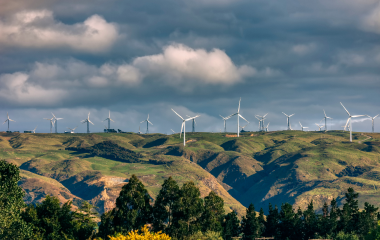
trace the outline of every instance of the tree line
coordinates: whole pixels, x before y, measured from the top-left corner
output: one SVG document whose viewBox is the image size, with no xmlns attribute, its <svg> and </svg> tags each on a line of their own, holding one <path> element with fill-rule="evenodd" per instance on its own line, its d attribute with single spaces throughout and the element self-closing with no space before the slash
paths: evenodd
<svg viewBox="0 0 380 240">
<path fill-rule="evenodd" d="M 20 179 L 18 166 L 0 160 L 0 239 L 106 239 L 117 234 L 126 234 L 133 230 L 139 229 L 148 224 L 154 232 L 162 231 L 174 239 L 182 240 L 203 239 L 221 239 L 230 240 L 234 237 L 240 237 L 244 240 L 251 240 L 261 237 L 273 237 L 280 240 L 332 239 L 380 239 L 380 228 L 378 222 L 380 215 L 377 208 L 366 202 L 363 210 L 359 210 L 358 201 L 358 194 L 350 187 L 345 194 L 344 204 L 339 207 L 337 202 L 334 198 L 330 204 L 325 203 L 320 214 L 315 211 L 312 200 L 305 209 L 298 208 L 296 211 L 290 203 L 284 203 L 280 207 L 269 205 L 268 213 L 265 217 L 262 207 L 257 214 L 253 203 L 248 206 L 245 216 L 240 219 L 235 211 L 226 213 L 224 209 L 224 200 L 212 191 L 203 199 L 199 189 L 194 182 L 186 182 L 181 186 L 171 177 L 165 180 L 154 202 L 142 182 L 134 175 L 129 179 L 129 183 L 123 186 L 119 196 L 116 200 L 115 208 L 101 215 L 99 224 L 95 222 L 96 213 L 90 203 L 84 202 L 77 210 L 73 211 L 71 200 L 61 205 L 56 197 L 47 196 L 41 203 L 25 205 L 23 201 L 24 191 L 16 184 Z"/>
</svg>

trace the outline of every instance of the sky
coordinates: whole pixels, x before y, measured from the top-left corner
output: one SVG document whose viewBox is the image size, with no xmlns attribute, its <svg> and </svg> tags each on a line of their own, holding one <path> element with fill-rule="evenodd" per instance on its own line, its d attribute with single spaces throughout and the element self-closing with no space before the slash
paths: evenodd
<svg viewBox="0 0 380 240">
<path fill-rule="evenodd" d="M 8 111 L 11 119 L 10 131 L 22 131 L 37 128 L 36 132 L 50 132 L 49 122 L 43 118 L 51 118 L 53 113 L 62 120 L 57 123 L 59 132 L 78 126 L 77 132 L 86 132 L 86 125 L 80 122 L 91 112 L 90 119 L 94 124 L 89 127 L 92 132 L 103 131 L 110 110 L 112 120 L 111 128 L 135 132 L 140 128 L 144 133 L 147 125 L 140 122 L 148 118 L 154 124 L 149 127 L 149 132 L 171 133 L 180 131 L 182 120 L 172 112 L 171 107 L 183 117 L 201 115 L 197 120 L 196 131 L 218 132 L 223 130 L 223 119 L 218 115 L 227 116 L 236 112 L 241 97 L 241 113 L 250 123 L 244 130 L 258 131 L 258 122 L 254 116 L 268 114 L 266 120 L 270 131 L 287 129 L 285 114 L 295 114 L 290 120 L 293 129 L 300 129 L 300 122 L 310 130 L 316 130 L 325 113 L 334 119 L 328 120 L 328 129 L 341 130 L 348 117 L 340 102 L 354 115 L 363 114 L 373 116 L 379 114 L 380 77 L 380 4 L 378 0 L 324 0 L 310 1 L 288 0 L 195 0 L 191 1 L 175 0 L 65 0 L 0 0 L 0 121 L 6 121 Z M 371 121 L 367 118 L 356 118 L 353 122 L 353 131 L 371 132 Z M 236 117 L 227 121 L 227 131 L 236 131 Z M 380 132 L 380 117 L 375 120 L 375 131 Z M 7 123 L 0 126 L 0 131 L 7 130 Z M 191 130 L 191 123 L 187 123 L 187 130 Z"/>
</svg>

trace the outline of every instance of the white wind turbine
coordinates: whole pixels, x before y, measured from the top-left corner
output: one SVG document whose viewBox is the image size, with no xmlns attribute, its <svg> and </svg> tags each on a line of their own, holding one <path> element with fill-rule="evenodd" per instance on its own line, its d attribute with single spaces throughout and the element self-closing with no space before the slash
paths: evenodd
<svg viewBox="0 0 380 240">
<path fill-rule="evenodd" d="M 149 132 L 148 125 L 149 127 L 148 123 L 151 123 L 149 124 L 153 125 L 149 120 L 149 113 L 147 119 L 139 123 L 141 123 L 146 122 L 147 124 L 146 134 L 150 133 Z"/>
<path fill-rule="evenodd" d="M 11 121 L 15 122 L 15 121 L 9 118 L 8 111 L 7 113 L 7 118 L 4 122 L 3 124 L 7 122 L 8 122 L 8 132 L 9 130 L 9 122 Z"/>
<path fill-rule="evenodd" d="M 242 127 L 239 128 L 241 128 L 241 132 L 243 132 L 245 127 L 250 124 L 248 123 Z"/>
<path fill-rule="evenodd" d="M 239 127 L 239 117 L 240 117 L 246 121 L 248 123 L 250 122 L 246 120 L 240 113 L 240 105 L 241 99 L 240 97 L 238 109 L 237 113 L 235 113 L 229 116 L 228 118 L 233 117 L 231 116 L 237 115 L 237 137 L 239 137 L 239 130 L 240 132 Z"/>
<path fill-rule="evenodd" d="M 62 118 L 56 118 L 54 114 L 52 113 L 54 119 L 55 125 L 55 133 L 59 133 L 57 131 L 57 124 L 58 120 L 64 119 Z"/>
<path fill-rule="evenodd" d="M 27 132 L 30 132 L 35 133 L 36 129 L 38 126 L 36 126 L 34 130 L 27 130 Z"/>
<path fill-rule="evenodd" d="M 301 123 L 299 121 L 300 127 L 301 125 L 301 130 L 304 131 L 303 129 L 305 128 L 309 128 L 307 127 L 303 127 Z"/>
<path fill-rule="evenodd" d="M 327 116 L 324 109 L 323 108 L 324 114 L 325 117 L 319 122 L 323 122 L 321 121 L 325 120 L 325 131 L 327 131 L 327 119 L 334 119 L 330 117 L 327 117 Z"/>
<path fill-rule="evenodd" d="M 140 130 L 140 125 L 139 128 L 138 134 L 142 134 L 142 132 Z"/>
<path fill-rule="evenodd" d="M 104 120 L 103 122 L 107 120 L 108 120 L 108 128 L 106 129 L 110 129 L 110 121 L 114 122 L 110 117 L 110 110 L 109 113 L 109 117 Z"/>
<path fill-rule="evenodd" d="M 261 119 L 257 116 L 254 117 L 258 120 L 259 120 L 259 128 L 258 126 L 260 132 L 261 128 Z"/>
<path fill-rule="evenodd" d="M 266 125 L 265 131 L 268 132 L 268 130 L 270 122 L 268 122 L 267 127 Z"/>
<path fill-rule="evenodd" d="M 226 132 L 226 119 L 227 121 L 230 117 L 231 116 L 225 117 L 224 117 L 220 115 L 219 115 L 224 121 L 224 132 Z"/>
<path fill-rule="evenodd" d="M 378 115 L 379 117 L 379 114 L 374 117 L 370 117 L 369 115 L 367 115 L 372 121 L 372 133 L 374 133 L 374 120 Z"/>
<path fill-rule="evenodd" d="M 177 113 L 172 109 L 171 109 L 174 113 L 182 119 L 182 123 L 181 127 L 180 138 L 183 130 L 184 136 L 184 147 L 186 143 L 185 136 L 185 132 L 186 134 L 185 128 L 186 124 L 185 126 L 186 121 L 189 121 L 194 119 L 200 116 L 201 115 L 194 116 L 196 117 L 191 117 L 187 119 L 185 119 Z"/>
<path fill-rule="evenodd" d="M 323 126 L 324 125 L 319 125 L 316 123 L 314 123 L 318 126 L 319 130 L 317 131 L 321 131 L 321 129 Z"/>
<path fill-rule="evenodd" d="M 349 117 L 347 120 L 346 125 L 346 127 L 349 121 L 350 123 L 349 122 L 350 129 L 350 142 L 352 142 L 352 119 L 350 118 L 353 118 L 365 116 L 366 115 L 354 115 L 352 116 L 344 106 L 341 102 L 340 102 L 342 106 L 345 110 L 347 113 Z"/>
<path fill-rule="evenodd" d="M 290 122 L 290 116 L 291 118 L 294 114 L 289 115 L 289 116 L 283 112 L 282 112 L 286 117 L 287 115 L 287 121 L 288 129 L 286 130 L 292 130 Z"/>
<path fill-rule="evenodd" d="M 50 122 L 50 133 L 52 133 L 52 129 L 54 126 L 54 122 L 55 124 L 54 119 L 55 121 L 54 117 L 50 119 L 48 118 L 44 118 L 45 120 L 49 120 Z"/>
<path fill-rule="evenodd" d="M 84 120 L 80 121 L 83 123 L 87 123 L 87 133 L 90 133 L 89 127 L 89 123 L 92 123 L 90 124 L 95 125 L 90 121 L 89 116 L 90 118 L 90 111 L 88 114 L 88 118 Z"/>
<path fill-rule="evenodd" d="M 259 129 L 260 131 L 264 131 L 265 130 L 264 123 L 265 118 L 268 113 L 262 116 L 258 115 L 254 116 L 259 120 Z"/>
<path fill-rule="evenodd" d="M 76 133 L 74 132 L 75 130 L 78 126 L 76 126 L 76 127 L 72 129 L 73 128 L 69 128 L 67 127 L 70 131 L 70 133 Z"/>
</svg>

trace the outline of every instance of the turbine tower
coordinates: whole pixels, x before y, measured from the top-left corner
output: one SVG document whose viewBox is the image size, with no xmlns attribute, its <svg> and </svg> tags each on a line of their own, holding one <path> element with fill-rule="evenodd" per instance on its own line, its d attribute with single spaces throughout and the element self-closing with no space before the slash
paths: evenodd
<svg viewBox="0 0 380 240">
<path fill-rule="evenodd" d="M 55 125 L 55 133 L 58 133 L 57 128 L 57 121 L 62 119 L 64 118 L 56 118 L 54 114 L 52 113 L 54 119 Z"/>
<path fill-rule="evenodd" d="M 9 123 L 10 121 L 14 121 L 15 123 L 15 121 L 9 118 L 8 111 L 7 114 L 7 118 L 4 122 L 3 124 L 6 122 L 8 122 L 8 132 L 9 130 Z"/>
<path fill-rule="evenodd" d="M 110 110 L 109 112 L 109 117 L 104 120 L 103 122 L 107 120 L 108 120 L 108 129 L 110 129 L 110 121 L 114 122 L 110 117 Z"/>
<path fill-rule="evenodd" d="M 149 124 L 153 125 L 149 120 L 149 113 L 147 119 L 139 123 L 141 123 L 146 122 L 147 124 L 146 134 L 150 133 L 149 132 L 148 125 L 149 127 L 148 123 L 151 123 Z"/>
<path fill-rule="evenodd" d="M 72 129 L 67 127 L 70 131 L 70 133 L 76 133 L 74 132 L 75 130 L 78 126 L 76 126 L 76 127 Z"/>
<path fill-rule="evenodd" d="M 50 119 L 48 118 L 44 118 L 45 120 L 49 120 L 50 122 L 50 133 L 52 133 L 52 129 L 54 126 L 54 117 Z"/>
<path fill-rule="evenodd" d="M 181 127 L 180 138 L 183 130 L 184 136 L 184 147 L 186 143 L 185 136 L 185 132 L 186 134 L 185 128 L 186 124 L 185 126 L 186 121 L 189 121 L 194 119 L 200 116 L 201 115 L 194 116 L 196 117 L 191 117 L 187 119 L 185 119 L 177 113 L 172 109 L 171 109 L 174 113 L 182 119 L 182 123 Z"/>
<path fill-rule="evenodd" d="M 246 121 L 248 123 L 250 122 L 246 120 L 240 113 L 240 105 L 241 99 L 240 97 L 238 109 L 237 113 L 235 113 L 229 116 L 228 118 L 233 117 L 231 116 L 237 115 L 237 137 L 239 137 L 239 130 L 240 132 L 239 127 L 239 117 L 240 117 Z"/>
<path fill-rule="evenodd" d="M 325 121 L 325 131 L 327 131 L 327 119 L 334 119 L 330 117 L 327 117 L 327 116 L 324 109 L 323 108 L 324 114 L 325 117 L 321 120 L 321 123 L 324 119 Z"/>
<path fill-rule="evenodd" d="M 140 125 L 139 128 L 138 134 L 142 134 L 142 132 L 140 130 Z"/>
<path fill-rule="evenodd" d="M 195 119 L 196 118 L 192 119 L 192 131 L 194 134 L 195 131 L 195 127 L 196 123 Z M 189 117 L 191 116 L 187 115 L 185 116 Z"/>
<path fill-rule="evenodd" d="M 288 129 L 286 130 L 292 130 L 290 122 L 290 116 L 291 118 L 294 114 L 288 116 L 288 115 L 283 112 L 282 112 L 286 117 L 287 115 L 287 123 Z"/>
<path fill-rule="evenodd" d="M 220 115 L 219 115 L 224 121 L 224 132 L 226 132 L 226 119 L 227 121 L 230 117 L 231 116 L 227 117 L 224 117 Z"/>
<path fill-rule="evenodd" d="M 83 123 L 87 123 L 87 133 L 90 133 L 89 124 L 90 122 L 93 126 L 94 124 L 90 121 L 89 117 L 90 115 L 90 111 L 88 114 L 88 118 L 84 120 L 80 121 Z"/>
<path fill-rule="evenodd" d="M 268 130 L 270 122 L 268 122 L 267 127 L 266 125 L 265 131 L 268 132 Z"/>
<path fill-rule="evenodd" d="M 350 129 L 350 142 L 352 142 L 352 119 L 350 118 L 353 118 L 365 116 L 366 115 L 351 115 L 341 102 L 340 102 L 342 106 L 345 110 L 347 113 L 349 117 L 347 120 L 346 125 L 346 127 L 349 121 L 350 123 L 349 125 Z"/>
<path fill-rule="evenodd" d="M 300 127 L 301 125 L 301 130 L 304 131 L 303 129 L 305 128 L 309 128 L 307 127 L 303 127 L 301 123 L 299 121 Z"/>
<path fill-rule="evenodd" d="M 316 123 L 314 123 L 318 126 L 320 132 L 322 130 L 320 129 L 324 126 L 323 125 L 319 125 Z"/>
<path fill-rule="evenodd" d="M 259 120 L 259 128 L 258 126 L 260 132 L 261 128 L 261 119 L 257 116 L 254 117 L 258 120 Z"/>
<path fill-rule="evenodd" d="M 373 118 L 368 115 L 367 115 L 372 121 L 372 133 L 374 133 L 374 120 L 378 115 L 379 117 L 379 114 L 374 117 Z"/>
</svg>

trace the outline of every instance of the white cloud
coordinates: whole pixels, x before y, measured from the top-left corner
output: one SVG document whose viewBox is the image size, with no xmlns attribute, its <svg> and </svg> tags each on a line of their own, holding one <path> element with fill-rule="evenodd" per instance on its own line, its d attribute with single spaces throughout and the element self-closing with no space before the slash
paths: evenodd
<svg viewBox="0 0 380 240">
<path fill-rule="evenodd" d="M 236 66 L 225 52 L 219 49 L 214 49 L 209 52 L 203 49 L 193 49 L 181 44 L 173 44 L 164 48 L 163 53 L 155 55 L 146 56 L 137 58 L 133 61 L 133 65 L 146 75 L 162 77 L 175 84 L 185 79 L 191 79 L 210 84 L 232 84 L 241 81 L 246 77 L 255 75 L 256 71 L 255 69 L 246 65 Z"/>
<path fill-rule="evenodd" d="M 85 20 L 83 23 L 78 23 L 71 25 L 67 25 L 61 22 L 55 20 L 52 12 L 48 10 L 41 10 L 37 11 L 24 11 L 16 13 L 7 20 L 0 22 L 0 44 L 7 46 L 12 46 L 32 48 L 70 48 L 76 50 L 88 52 L 101 52 L 107 50 L 116 41 L 119 36 L 117 25 L 113 23 L 109 23 L 98 15 L 93 15 Z"/>
<path fill-rule="evenodd" d="M 292 51 L 296 53 L 296 54 L 303 55 L 304 55 L 313 51 L 316 47 L 314 43 L 311 43 L 307 44 L 301 44 L 295 45 L 292 47 Z"/>
<path fill-rule="evenodd" d="M 366 15 L 362 21 L 362 28 L 367 31 L 376 33 L 380 33 L 380 4 L 378 4 L 377 7 L 375 7 L 367 16 Z"/>
</svg>

